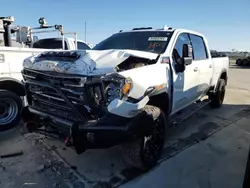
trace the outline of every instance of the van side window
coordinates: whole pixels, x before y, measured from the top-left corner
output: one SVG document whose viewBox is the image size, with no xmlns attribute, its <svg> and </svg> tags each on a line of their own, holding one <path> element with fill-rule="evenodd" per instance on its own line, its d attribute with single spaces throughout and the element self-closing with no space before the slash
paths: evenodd
<svg viewBox="0 0 250 188">
<path fill-rule="evenodd" d="M 83 42 L 79 42 L 78 40 L 77 44 L 77 48 L 81 50 L 86 50 L 90 49 L 90 47 L 84 43 Z"/>
<path fill-rule="evenodd" d="M 193 48 L 193 52 L 194 56 L 193 59 L 196 60 L 200 60 L 207 59 L 208 57 L 207 51 L 205 45 L 205 44 L 202 37 L 196 35 L 190 34 L 190 36 Z"/>
<path fill-rule="evenodd" d="M 176 42 L 173 52 L 172 57 L 175 63 L 176 61 L 177 63 L 177 59 L 181 57 L 183 57 L 183 44 L 186 44 L 191 45 L 191 43 L 189 37 L 187 33 L 183 33 L 179 35 Z"/>
</svg>

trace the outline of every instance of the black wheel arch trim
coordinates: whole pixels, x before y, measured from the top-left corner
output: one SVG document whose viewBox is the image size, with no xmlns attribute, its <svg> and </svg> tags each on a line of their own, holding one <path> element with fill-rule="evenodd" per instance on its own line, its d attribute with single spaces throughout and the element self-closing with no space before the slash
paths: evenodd
<svg viewBox="0 0 250 188">
<path fill-rule="evenodd" d="M 222 78 L 225 79 L 226 84 L 227 84 L 228 78 L 228 73 L 227 69 L 223 68 L 220 75 L 218 80 Z M 226 74 L 226 76 L 224 77 L 221 76 L 224 74 Z"/>
<path fill-rule="evenodd" d="M 166 117 L 168 118 L 172 111 L 172 105 L 173 95 L 168 92 L 162 91 L 164 92 L 159 93 L 156 95 L 150 96 L 149 99 L 150 99 L 148 103 L 146 104 L 151 105 L 152 105 L 157 107 L 161 109 L 165 114 Z M 160 99 L 160 104 L 159 101 L 157 99 Z"/>
<path fill-rule="evenodd" d="M 25 96 L 26 94 L 24 84 L 20 81 L 14 78 L 8 77 L 3 77 L 1 78 L 0 79 L 0 89 L 3 89 L 8 90 L 18 95 L 19 96 Z"/>
<path fill-rule="evenodd" d="M 216 81 L 216 86 L 215 84 L 212 88 L 211 86 L 210 92 L 214 93 L 215 92 L 216 92 L 219 86 L 219 80 L 221 79 L 225 79 L 225 83 L 227 86 L 228 74 L 226 69 L 222 69 L 222 70 L 219 77 L 218 78 L 217 83 Z M 226 76 L 224 77 L 221 76 L 224 74 L 226 74 Z"/>
</svg>

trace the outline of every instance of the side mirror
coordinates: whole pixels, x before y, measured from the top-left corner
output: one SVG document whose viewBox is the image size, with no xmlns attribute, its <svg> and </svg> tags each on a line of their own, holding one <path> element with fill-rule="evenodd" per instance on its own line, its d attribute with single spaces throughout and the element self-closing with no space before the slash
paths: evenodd
<svg viewBox="0 0 250 188">
<path fill-rule="evenodd" d="M 186 65 L 190 65 L 192 62 L 192 46 L 187 44 L 183 44 L 183 55 L 182 53 L 183 59 L 183 64 Z"/>
<path fill-rule="evenodd" d="M 192 62 L 192 46 L 187 44 L 183 44 L 182 51 L 182 56 L 181 58 L 177 51 L 174 51 L 175 60 L 176 60 L 175 68 L 177 72 L 184 72 L 186 67 L 186 65 L 190 65 Z"/>
</svg>

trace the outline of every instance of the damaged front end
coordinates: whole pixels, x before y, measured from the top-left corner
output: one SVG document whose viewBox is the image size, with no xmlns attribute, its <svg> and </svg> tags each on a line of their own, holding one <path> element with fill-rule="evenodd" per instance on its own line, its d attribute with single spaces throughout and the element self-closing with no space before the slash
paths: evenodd
<svg viewBox="0 0 250 188">
<path fill-rule="evenodd" d="M 79 154 L 90 148 L 98 148 L 109 147 L 123 141 L 129 137 L 134 136 L 143 123 L 145 127 L 142 129 L 146 131 L 146 125 L 150 123 L 142 110 L 148 101 L 148 97 L 144 97 L 140 99 L 136 99 L 130 98 L 128 94 L 133 86 L 131 78 L 126 78 L 115 72 L 103 75 L 92 75 L 66 74 L 62 72 L 57 72 L 47 71 L 46 67 L 36 70 L 26 67 L 21 71 L 25 82 L 26 93 L 26 97 L 28 105 L 23 109 L 22 114 L 26 126 L 29 131 L 37 131 L 52 132 L 63 137 L 67 145 L 73 146 Z M 77 55 L 66 54 L 66 57 L 59 53 L 55 53 L 53 57 L 49 53 L 37 58 L 38 65 L 46 60 L 63 61 L 64 57 L 68 61 L 72 58 L 78 59 Z"/>
</svg>

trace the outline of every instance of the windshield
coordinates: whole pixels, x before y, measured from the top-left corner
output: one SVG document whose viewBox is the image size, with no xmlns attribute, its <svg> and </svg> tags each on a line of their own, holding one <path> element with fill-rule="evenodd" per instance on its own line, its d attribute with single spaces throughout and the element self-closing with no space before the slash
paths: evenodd
<svg viewBox="0 0 250 188">
<path fill-rule="evenodd" d="M 123 49 L 136 50 L 150 52 L 156 53 L 158 54 L 163 53 L 167 46 L 172 35 L 172 32 L 162 31 L 145 31 L 137 32 L 139 31 L 135 32 L 125 32 L 117 33 L 104 40 L 98 44 L 92 49 L 96 50 L 100 50 L 117 49 Z"/>
</svg>

